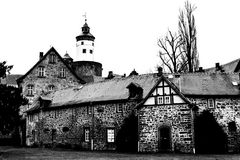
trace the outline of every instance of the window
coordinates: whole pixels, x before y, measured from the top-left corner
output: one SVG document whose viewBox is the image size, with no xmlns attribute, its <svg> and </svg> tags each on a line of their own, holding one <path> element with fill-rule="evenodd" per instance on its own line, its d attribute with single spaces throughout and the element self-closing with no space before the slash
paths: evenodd
<svg viewBox="0 0 240 160">
<path fill-rule="evenodd" d="M 92 114 L 92 110 L 93 108 L 89 106 L 87 108 L 87 112 L 88 114 Z"/>
<path fill-rule="evenodd" d="M 33 120 L 33 115 L 29 115 L 29 121 L 32 122 Z"/>
<path fill-rule="evenodd" d="M 90 54 L 94 53 L 93 52 L 93 50 L 90 50 Z"/>
<path fill-rule="evenodd" d="M 86 53 L 86 49 L 83 49 L 82 52 L 85 53 Z"/>
<path fill-rule="evenodd" d="M 56 61 L 56 59 L 54 54 L 51 54 L 49 57 L 49 63 L 55 63 Z"/>
<path fill-rule="evenodd" d="M 94 43 L 92 43 L 92 46 L 94 46 Z"/>
<path fill-rule="evenodd" d="M 85 142 L 89 142 L 90 140 L 90 128 L 84 128 L 84 138 Z"/>
<path fill-rule="evenodd" d="M 163 104 L 163 97 L 161 96 L 158 97 L 158 102 L 156 103 L 160 104 Z"/>
<path fill-rule="evenodd" d="M 59 75 L 61 78 L 65 78 L 66 74 L 65 76 L 65 69 L 63 68 L 60 69 L 60 74 Z"/>
<path fill-rule="evenodd" d="M 84 42 L 81 42 L 81 45 L 84 45 Z"/>
<path fill-rule="evenodd" d="M 113 129 L 107 129 L 107 142 L 109 143 L 113 143 L 115 140 L 115 130 Z"/>
<path fill-rule="evenodd" d="M 165 104 L 170 104 L 170 96 L 165 96 L 164 98 Z"/>
<path fill-rule="evenodd" d="M 123 111 L 123 106 L 122 105 L 118 105 L 117 107 L 117 111 L 118 113 L 122 113 Z"/>
<path fill-rule="evenodd" d="M 49 85 L 48 88 L 49 91 L 53 91 L 55 87 L 53 86 L 55 85 Z"/>
<path fill-rule="evenodd" d="M 208 108 L 214 108 L 214 100 L 212 99 L 208 99 Z"/>
<path fill-rule="evenodd" d="M 27 95 L 29 96 L 33 96 L 33 85 L 28 85 L 27 88 Z"/>
<path fill-rule="evenodd" d="M 45 68 L 41 66 L 38 68 L 38 76 L 40 77 L 44 77 L 45 75 Z"/>
</svg>

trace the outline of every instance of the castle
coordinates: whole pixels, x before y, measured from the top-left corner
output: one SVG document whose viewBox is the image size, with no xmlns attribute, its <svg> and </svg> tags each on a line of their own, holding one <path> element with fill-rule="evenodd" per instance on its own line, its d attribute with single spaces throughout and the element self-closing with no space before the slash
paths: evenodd
<svg viewBox="0 0 240 160">
<path fill-rule="evenodd" d="M 72 146 L 87 150 L 118 150 L 144 152 L 180 152 L 184 153 L 207 152 L 239 152 L 240 108 L 240 93 L 239 89 L 240 79 L 237 69 L 232 72 L 228 72 L 229 66 L 217 66 L 204 72 L 179 74 L 164 74 L 160 67 L 157 73 L 139 75 L 133 71 L 129 76 L 115 77 L 111 74 L 106 78 L 102 78 L 102 64 L 93 61 L 95 37 L 90 33 L 90 29 L 86 21 L 82 28 L 82 34 L 76 37 L 77 43 L 77 61 L 75 61 L 66 53 L 62 58 L 59 53 L 52 47 L 46 54 L 40 53 L 38 62 L 24 75 L 18 79 L 18 84 L 22 89 L 23 95 L 29 99 L 29 104 L 21 108 L 22 113 L 26 118 L 26 145 L 30 146 L 34 145 L 43 146 Z M 204 133 L 205 130 L 209 131 L 209 134 Z M 206 117 L 209 121 L 205 122 Z M 232 64 L 229 68 L 233 68 Z"/>
</svg>

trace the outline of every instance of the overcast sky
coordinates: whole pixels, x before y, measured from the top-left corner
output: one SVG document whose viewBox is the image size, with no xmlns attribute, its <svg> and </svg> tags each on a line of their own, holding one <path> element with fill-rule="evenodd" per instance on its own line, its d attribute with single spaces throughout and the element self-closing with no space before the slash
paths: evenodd
<svg viewBox="0 0 240 160">
<path fill-rule="evenodd" d="M 81 33 L 81 28 L 84 23 L 84 17 L 82 16 L 86 11 L 89 25 L 91 29 L 91 33 L 96 37 L 95 42 L 95 61 L 102 63 L 104 76 L 111 70 L 115 73 L 120 74 L 128 74 L 134 69 L 141 74 L 151 72 L 155 72 L 155 67 L 159 63 L 158 52 L 157 39 L 164 36 L 168 30 L 177 31 L 179 9 L 184 7 L 185 0 L 38 0 L 10 0 L 6 1 L 2 0 L 0 3 L 0 61 L 7 61 L 9 65 L 14 65 L 11 74 L 25 74 L 38 60 L 40 51 L 46 53 L 52 46 L 63 56 L 67 51 L 74 60 L 76 53 L 76 41 L 75 37 Z M 194 13 L 196 21 L 197 31 L 198 49 L 200 57 L 200 65 L 205 68 L 214 66 L 216 62 L 223 64 L 238 58 L 240 58 L 239 48 L 240 42 L 240 0 L 213 0 L 209 1 L 205 0 L 198 1 L 194 0 L 189 1 L 197 7 Z"/>
</svg>

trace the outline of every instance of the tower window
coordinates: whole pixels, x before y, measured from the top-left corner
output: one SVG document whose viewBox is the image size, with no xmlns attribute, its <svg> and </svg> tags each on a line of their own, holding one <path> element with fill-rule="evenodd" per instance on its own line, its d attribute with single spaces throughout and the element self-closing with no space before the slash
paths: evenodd
<svg viewBox="0 0 240 160">
<path fill-rule="evenodd" d="M 94 43 L 92 43 L 92 46 L 94 46 Z"/>
<path fill-rule="evenodd" d="M 90 50 L 90 54 L 94 53 L 93 52 L 93 50 Z"/>
<path fill-rule="evenodd" d="M 81 45 L 84 45 L 84 42 L 81 42 Z"/>
<path fill-rule="evenodd" d="M 28 85 L 27 88 L 27 95 L 29 96 L 33 96 L 33 85 Z"/>
<path fill-rule="evenodd" d="M 40 77 L 44 77 L 45 75 L 45 68 L 41 66 L 38 68 L 38 76 Z"/>
<path fill-rule="evenodd" d="M 83 49 L 82 52 L 85 53 L 86 53 L 86 49 Z"/>
<path fill-rule="evenodd" d="M 66 74 L 65 76 L 65 69 L 63 68 L 60 69 L 60 74 L 59 75 L 61 78 L 65 78 Z"/>
</svg>

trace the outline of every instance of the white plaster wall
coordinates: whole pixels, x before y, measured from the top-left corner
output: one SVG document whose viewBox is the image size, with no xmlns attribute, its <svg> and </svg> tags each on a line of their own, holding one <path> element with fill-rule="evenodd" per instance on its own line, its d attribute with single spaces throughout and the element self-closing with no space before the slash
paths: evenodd
<svg viewBox="0 0 240 160">
<path fill-rule="evenodd" d="M 95 42 L 94 41 L 86 40 L 80 40 L 82 41 L 78 41 L 76 44 L 77 51 L 76 56 L 76 61 L 94 61 L 94 49 L 94 45 L 91 45 Z M 83 49 L 86 49 L 86 53 L 83 53 Z M 91 55 L 90 50 L 92 50 L 93 52 Z M 82 44 L 81 46 L 81 42 L 84 42 L 83 46 Z"/>
</svg>

